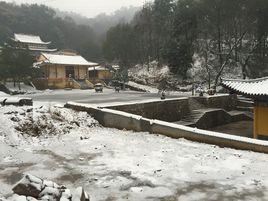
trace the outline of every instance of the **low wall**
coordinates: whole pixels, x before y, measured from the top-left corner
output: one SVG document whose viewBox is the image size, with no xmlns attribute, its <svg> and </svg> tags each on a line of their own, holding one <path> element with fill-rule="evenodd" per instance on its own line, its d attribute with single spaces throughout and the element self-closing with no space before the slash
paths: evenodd
<svg viewBox="0 0 268 201">
<path fill-rule="evenodd" d="M 227 147 L 236 149 L 247 150 L 264 153 L 268 153 L 268 142 L 266 141 L 259 140 L 243 137 L 236 136 L 220 133 L 193 128 L 174 124 L 156 120 L 151 127 L 151 133 L 158 133 L 169 137 L 176 138 L 184 138 L 193 141 L 210 144 L 217 145 L 221 147 Z"/>
<path fill-rule="evenodd" d="M 109 106 L 107 108 L 121 111 L 142 116 L 149 119 L 157 119 L 166 121 L 170 122 L 174 122 L 179 120 L 190 112 L 189 109 L 189 103 L 188 98 L 176 98 L 172 99 L 163 100 L 146 102 L 128 104 Z"/>
<path fill-rule="evenodd" d="M 208 96 L 200 97 L 192 97 L 193 99 L 197 101 L 201 104 L 202 104 L 206 107 L 211 108 L 220 108 L 224 109 L 228 111 L 235 109 L 236 109 L 237 103 L 238 103 L 237 96 L 235 95 L 223 94 L 221 95 Z"/>
<path fill-rule="evenodd" d="M 80 111 L 86 111 L 103 125 L 103 126 L 108 127 L 131 130 L 141 132 L 139 131 L 144 131 L 157 134 L 161 134 L 169 137 L 176 138 L 184 138 L 193 141 L 217 145 L 223 147 L 227 147 L 237 149 L 249 150 L 257 152 L 268 153 L 268 142 L 259 140 L 236 136 L 209 131 L 179 125 L 158 120 L 154 120 L 142 117 L 142 116 L 114 110 L 110 109 L 94 107 L 89 105 L 83 104 L 79 104 L 70 102 L 65 105 L 65 107 Z"/>
<path fill-rule="evenodd" d="M 224 94 L 226 95 L 205 96 L 201 97 L 178 98 L 163 100 L 147 102 L 146 101 L 138 103 L 126 104 L 118 105 L 114 105 L 106 107 L 107 108 L 121 111 L 142 116 L 146 118 L 152 119 L 156 119 L 171 122 L 175 122 L 181 120 L 185 116 L 189 114 L 192 109 L 200 109 L 201 105 L 204 108 L 218 108 L 223 109 L 229 111 L 235 109 L 237 104 L 237 97 L 233 95 Z"/>
</svg>

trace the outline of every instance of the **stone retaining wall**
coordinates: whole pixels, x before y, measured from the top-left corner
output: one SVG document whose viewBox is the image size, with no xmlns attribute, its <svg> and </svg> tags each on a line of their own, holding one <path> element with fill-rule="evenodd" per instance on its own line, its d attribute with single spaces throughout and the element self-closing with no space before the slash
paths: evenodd
<svg viewBox="0 0 268 201">
<path fill-rule="evenodd" d="M 151 119 L 157 119 L 166 121 L 170 122 L 174 122 L 179 120 L 190 112 L 189 109 L 189 103 L 188 98 L 177 98 L 175 99 L 163 100 L 148 102 L 135 103 L 131 104 L 118 105 L 107 107 L 107 108 L 115 110 L 117 110 L 129 113 L 142 116 L 143 117 Z"/>
<path fill-rule="evenodd" d="M 222 95 L 209 96 L 199 97 L 191 97 L 194 99 L 205 106 L 205 107 L 212 108 L 219 108 L 224 109 L 228 111 L 236 109 L 237 103 L 238 103 L 237 96 L 235 95 L 230 95 L 224 94 Z"/>
<path fill-rule="evenodd" d="M 162 121 L 145 118 L 141 116 L 119 111 L 108 109 L 99 108 L 84 104 L 79 104 L 70 102 L 65 105 L 66 107 L 74 109 L 80 111 L 86 111 L 103 125 L 103 126 L 108 127 L 131 130 L 139 132 L 142 131 L 163 135 L 174 138 L 183 138 L 194 141 L 211 144 L 217 145 L 222 147 L 226 147 L 238 149 L 248 150 L 265 153 L 268 153 L 268 142 L 266 141 L 259 140 L 225 134 L 209 131 L 193 128 L 166 122 Z"/>
<path fill-rule="evenodd" d="M 200 109 L 193 105 L 199 103 L 198 106 L 202 105 L 205 108 L 217 108 L 224 109 L 228 111 L 235 109 L 237 104 L 237 97 L 234 95 L 217 95 L 213 96 L 200 97 L 180 98 L 163 100 L 148 102 L 144 102 L 128 104 L 108 106 L 107 108 L 121 111 L 142 116 L 143 117 L 151 119 L 157 119 L 169 122 L 175 122 L 181 120 L 185 116 L 189 114 L 192 109 Z"/>
</svg>

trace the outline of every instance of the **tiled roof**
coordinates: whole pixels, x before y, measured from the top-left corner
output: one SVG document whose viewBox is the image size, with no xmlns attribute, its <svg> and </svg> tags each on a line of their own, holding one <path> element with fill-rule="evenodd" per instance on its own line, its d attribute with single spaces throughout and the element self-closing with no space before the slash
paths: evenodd
<svg viewBox="0 0 268 201">
<path fill-rule="evenodd" d="M 79 55 L 68 55 L 58 54 L 42 53 L 42 54 L 46 59 L 46 60 L 42 62 L 47 63 L 53 64 L 68 65 L 79 65 L 90 66 L 94 66 L 98 65 L 98 64 L 91 62 L 89 62 L 81 56 Z"/>
<path fill-rule="evenodd" d="M 250 96 L 268 96 L 268 77 L 263 77 L 265 78 L 254 79 L 242 80 L 232 79 L 228 79 L 222 78 L 221 81 L 222 86 L 239 94 Z"/>
<path fill-rule="evenodd" d="M 50 42 L 43 42 L 39 36 L 24 34 L 16 34 L 15 32 L 14 37 L 15 41 L 21 42 L 24 43 L 41 44 L 50 44 Z"/>
</svg>

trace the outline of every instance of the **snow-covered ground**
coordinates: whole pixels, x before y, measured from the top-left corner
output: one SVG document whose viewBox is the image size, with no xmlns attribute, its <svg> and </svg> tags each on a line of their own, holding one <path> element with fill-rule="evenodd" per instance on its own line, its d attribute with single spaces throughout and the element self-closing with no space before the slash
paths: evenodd
<svg viewBox="0 0 268 201">
<path fill-rule="evenodd" d="M 130 87 L 131 86 L 144 91 L 150 93 L 159 93 L 160 96 L 160 91 L 155 87 L 150 86 L 146 85 L 139 84 L 132 81 L 130 81 L 127 83 Z M 166 90 L 166 95 L 171 96 L 169 95 L 176 96 L 183 96 L 187 97 L 192 95 L 192 94 L 191 90 L 183 90 L 186 92 L 178 91 Z M 181 88 L 183 88 L 182 86 Z"/>
<path fill-rule="evenodd" d="M 18 83 L 16 83 L 15 87 L 13 82 L 6 82 L 5 85 L 11 92 L 24 93 L 29 94 L 36 93 L 40 93 L 41 91 L 36 89 L 33 87 L 22 82 L 20 84 L 20 89 Z"/>
<path fill-rule="evenodd" d="M 153 87 L 146 85 L 139 84 L 132 81 L 130 81 L 127 83 L 130 87 L 131 86 L 144 91 L 146 92 L 153 93 L 158 93 L 158 89 L 155 87 Z"/>
<path fill-rule="evenodd" d="M 20 179 L 25 172 L 66 185 L 70 188 L 82 186 L 90 193 L 92 201 L 109 200 L 178 200 L 182 201 L 195 200 L 268 200 L 268 171 L 267 167 L 268 161 L 268 155 L 258 153 L 222 148 L 216 146 L 192 142 L 183 139 L 177 140 L 162 136 L 145 133 L 137 133 L 130 131 L 122 131 L 114 129 L 103 128 L 86 113 L 73 111 L 65 108 L 43 106 L 37 103 L 34 107 L 19 107 L 9 106 L 0 108 L 0 194 L 7 195 L 10 191 L 13 184 Z M 21 131 L 25 131 L 22 136 Z"/>
</svg>

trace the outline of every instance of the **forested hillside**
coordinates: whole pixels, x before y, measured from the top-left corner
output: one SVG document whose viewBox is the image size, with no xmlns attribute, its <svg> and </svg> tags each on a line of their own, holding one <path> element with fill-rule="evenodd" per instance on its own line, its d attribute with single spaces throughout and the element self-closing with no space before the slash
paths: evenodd
<svg viewBox="0 0 268 201">
<path fill-rule="evenodd" d="M 88 60 L 99 62 L 105 60 L 109 62 L 115 61 L 119 63 L 123 74 L 127 74 L 127 69 L 138 64 L 147 64 L 153 61 L 157 61 L 159 66 L 168 65 L 172 73 L 182 79 L 202 80 L 217 83 L 224 72 L 228 76 L 247 78 L 261 77 L 268 74 L 267 44 L 268 26 L 268 0 L 262 0 L 160 0 L 156 0 L 150 3 L 146 3 L 141 9 L 134 8 L 122 9 L 110 16 L 102 14 L 93 19 L 89 19 L 75 14 L 56 11 L 45 6 L 31 5 L 24 5 L 20 6 L 0 1 L 0 43 L 4 43 L 14 32 L 30 33 L 40 35 L 44 41 L 53 41 L 52 46 L 60 49 L 69 48 L 79 51 Z"/>
<path fill-rule="evenodd" d="M 131 23 L 121 23 L 109 30 L 103 47 L 105 58 L 111 61 L 115 59 L 121 62 L 121 66 L 129 67 L 137 63 L 147 63 L 153 60 L 157 60 L 160 64 L 168 64 L 172 72 L 182 78 L 186 78 L 190 76 L 194 79 L 202 75 L 204 80 L 218 82 L 222 72 L 226 72 L 237 69 L 237 73 L 231 73 L 237 77 L 261 77 L 268 73 L 267 59 L 268 9 L 268 0 L 181 0 L 177 1 L 169 0 L 156 0 L 152 3 L 147 3 L 143 7 L 135 16 Z"/>
<path fill-rule="evenodd" d="M 101 44 L 97 42 L 98 40 L 96 35 L 91 27 L 86 25 L 78 25 L 70 18 L 61 18 L 56 16 L 56 12 L 52 9 L 45 6 L 33 5 L 24 5 L 20 6 L 13 4 L 2 2 L 0 2 L 0 43 L 4 43 L 8 37 L 12 36 L 13 32 L 22 33 L 33 34 L 40 35 L 44 41 L 52 41 L 52 46 L 61 49 L 70 48 L 78 51 L 84 56 L 88 59 L 92 61 L 100 61 L 102 58 L 101 48 Z"/>
</svg>

